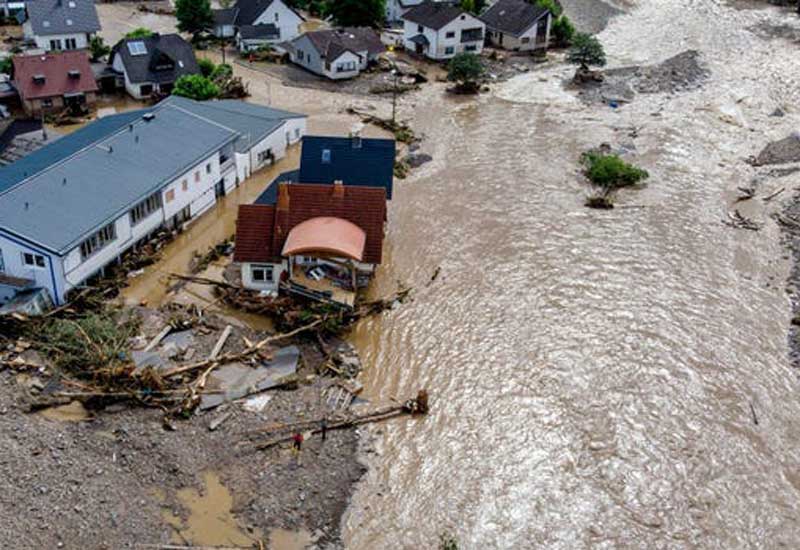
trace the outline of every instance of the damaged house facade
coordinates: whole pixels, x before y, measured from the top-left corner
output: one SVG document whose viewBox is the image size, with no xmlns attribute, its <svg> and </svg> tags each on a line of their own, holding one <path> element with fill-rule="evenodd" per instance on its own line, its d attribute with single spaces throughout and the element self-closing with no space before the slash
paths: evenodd
<svg viewBox="0 0 800 550">
<path fill-rule="evenodd" d="M 239 206 L 234 261 L 240 264 L 244 287 L 275 294 L 281 291 L 345 307 L 354 307 L 357 291 L 369 283 L 377 265 L 381 264 L 388 197 L 391 190 L 395 143 L 391 140 L 370 140 L 359 138 L 334 138 L 313 136 L 304 138 L 300 171 L 280 176 L 253 204 Z"/>
<path fill-rule="evenodd" d="M 403 45 L 407 51 L 436 60 L 450 59 L 459 53 L 466 52 L 478 54 L 483 50 L 485 34 L 485 26 L 484 22 L 458 7 L 446 2 L 432 2 L 428 1 L 407 10 L 403 15 Z"/>
<path fill-rule="evenodd" d="M 372 29 L 365 27 L 357 27 L 307 32 L 291 42 L 289 50 L 292 62 L 316 74 L 335 80 L 349 79 L 357 76 L 379 57 L 386 49 L 377 33 Z"/>
<path fill-rule="evenodd" d="M 174 96 L 151 108 L 104 117 L 0 170 L 0 276 L 0 297 L 11 300 L 17 288 L 45 288 L 56 304 L 63 304 L 69 291 L 82 285 L 139 243 L 143 243 L 162 227 L 177 228 L 212 208 L 218 199 L 249 177 L 250 173 L 284 155 L 289 144 L 299 141 L 305 131 L 305 116 L 231 100 L 202 103 Z M 1 281 L 11 281 L 15 288 Z"/>
<path fill-rule="evenodd" d="M 530 51 L 538 49 L 546 49 L 550 42 L 550 31 L 553 18 L 551 13 L 547 8 L 521 0 L 499 0 L 480 16 L 486 25 L 488 40 L 495 46 L 514 51 Z"/>
</svg>

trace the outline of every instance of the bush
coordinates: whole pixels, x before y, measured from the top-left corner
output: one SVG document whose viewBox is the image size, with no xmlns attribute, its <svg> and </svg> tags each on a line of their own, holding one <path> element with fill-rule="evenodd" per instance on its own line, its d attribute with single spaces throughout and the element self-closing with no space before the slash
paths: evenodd
<svg viewBox="0 0 800 550">
<path fill-rule="evenodd" d="M 136 38 L 146 38 L 154 34 L 152 30 L 143 27 L 139 27 L 125 34 L 125 38 L 131 39 Z"/>
<path fill-rule="evenodd" d="M 0 61 L 0 73 L 6 74 L 13 77 L 13 62 L 11 57 L 6 57 Z"/>
<path fill-rule="evenodd" d="M 217 81 L 228 78 L 232 77 L 233 71 L 231 65 L 227 64 L 222 64 L 215 66 L 210 76 L 212 80 Z"/>
<path fill-rule="evenodd" d="M 635 185 L 649 177 L 648 172 L 624 161 L 616 154 L 603 154 L 591 152 L 583 154 L 582 161 L 586 168 L 585 174 L 592 183 L 603 188 L 607 192 L 620 188 Z"/>
<path fill-rule="evenodd" d="M 560 47 L 566 47 L 570 46 L 573 40 L 576 30 L 570 19 L 566 15 L 562 15 L 552 23 L 551 32 L 555 46 Z"/>
<path fill-rule="evenodd" d="M 195 74 L 182 76 L 176 81 L 172 94 L 200 101 L 216 98 L 220 95 L 220 90 L 218 86 L 208 78 L 202 75 Z"/>
<path fill-rule="evenodd" d="M 217 67 L 215 63 L 209 59 L 203 58 L 197 59 L 197 61 L 201 74 L 206 77 L 211 77 Z"/>
<path fill-rule="evenodd" d="M 483 75 L 485 70 L 478 56 L 467 52 L 462 52 L 453 57 L 449 63 L 448 68 L 448 80 L 457 83 L 458 88 L 463 91 L 473 92 L 477 92 L 478 88 L 478 82 Z"/>
<path fill-rule="evenodd" d="M 91 37 L 89 44 L 89 47 L 92 61 L 97 61 L 101 58 L 109 54 L 111 50 L 108 46 L 105 45 L 103 38 L 97 35 Z"/>
<path fill-rule="evenodd" d="M 573 39 L 571 48 L 567 57 L 568 62 L 579 65 L 582 69 L 586 69 L 590 66 L 604 66 L 606 63 L 606 56 L 602 45 L 597 38 L 585 33 L 576 33 Z"/>
<path fill-rule="evenodd" d="M 559 18 L 562 14 L 562 9 L 560 5 L 554 0 L 536 0 L 535 3 L 537 6 L 548 9 L 550 11 L 554 18 Z"/>
</svg>

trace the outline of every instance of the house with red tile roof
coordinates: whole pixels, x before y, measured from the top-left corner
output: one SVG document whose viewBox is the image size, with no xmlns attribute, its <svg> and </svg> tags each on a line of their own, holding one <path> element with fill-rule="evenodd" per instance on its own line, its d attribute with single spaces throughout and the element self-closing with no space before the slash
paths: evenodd
<svg viewBox="0 0 800 550">
<path fill-rule="evenodd" d="M 330 185 L 293 183 L 278 183 L 277 200 L 274 204 L 260 204 L 240 205 L 238 214 L 234 260 L 241 264 L 243 285 L 248 288 L 274 293 L 280 290 L 313 299 L 350 307 L 354 306 L 357 289 L 367 284 L 383 256 L 384 225 L 386 218 L 386 189 L 379 187 L 346 186 L 340 183 Z"/>
<path fill-rule="evenodd" d="M 66 107 L 81 108 L 95 104 L 98 87 L 91 68 L 88 52 L 82 51 L 51 52 L 37 55 L 18 55 L 13 58 L 14 72 L 14 83 L 19 93 L 23 107 L 27 114 L 37 116 L 43 112 L 58 111 Z"/>
</svg>

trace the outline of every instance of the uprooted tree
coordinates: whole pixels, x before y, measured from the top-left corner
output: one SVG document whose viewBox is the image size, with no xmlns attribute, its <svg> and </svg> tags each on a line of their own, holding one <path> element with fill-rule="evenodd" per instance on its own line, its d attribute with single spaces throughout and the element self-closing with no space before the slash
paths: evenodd
<svg viewBox="0 0 800 550">
<path fill-rule="evenodd" d="M 480 81 L 485 71 L 485 69 L 478 56 L 474 54 L 466 52 L 462 52 L 453 57 L 449 63 L 448 68 L 448 80 L 456 83 L 456 91 L 460 93 L 478 93 L 480 86 Z"/>
<path fill-rule="evenodd" d="M 588 198 L 586 202 L 586 206 L 594 208 L 608 209 L 614 207 L 610 197 L 615 190 L 626 187 L 635 186 L 649 177 L 649 173 L 645 170 L 628 163 L 615 154 L 606 154 L 595 152 L 587 152 L 580 158 L 585 168 L 584 174 L 598 189 L 598 193 Z"/>
</svg>

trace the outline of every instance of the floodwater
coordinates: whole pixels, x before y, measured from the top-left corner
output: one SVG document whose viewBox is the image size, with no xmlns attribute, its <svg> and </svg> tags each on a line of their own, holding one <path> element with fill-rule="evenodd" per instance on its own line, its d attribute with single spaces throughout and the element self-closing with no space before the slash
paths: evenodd
<svg viewBox="0 0 800 550">
<path fill-rule="evenodd" d="M 407 397 L 423 387 L 431 392 L 431 414 L 423 419 L 394 421 L 372 429 L 379 451 L 357 491 L 344 525 L 347 548 L 433 548 L 442 532 L 451 532 L 464 548 L 796 548 L 800 539 L 800 403 L 797 378 L 787 359 L 788 300 L 783 287 L 788 269 L 777 228 L 760 200 L 747 211 L 766 225 L 760 232 L 735 230 L 720 223 L 741 187 L 756 173 L 743 159 L 798 127 L 798 44 L 761 39 L 748 29 L 762 23 L 800 26 L 795 15 L 772 8 L 741 11 L 716 0 L 640 0 L 628 14 L 614 18 L 602 34 L 611 66 L 657 62 L 688 49 L 699 49 L 712 75 L 702 89 L 681 94 L 642 96 L 620 109 L 584 105 L 555 84 L 573 69 L 546 68 L 494 87 L 494 93 L 475 99 L 441 99 L 442 86 L 428 86 L 414 102 L 414 128 L 427 134 L 423 149 L 435 158 L 398 185 L 389 215 L 387 252 L 373 291 L 388 294 L 399 280 L 416 288 L 414 301 L 359 325 L 353 339 L 365 362 L 365 397 L 378 400 Z M 615 210 L 601 212 L 582 207 L 588 190 L 578 177 L 578 155 L 601 142 L 635 146 L 637 162 L 652 174 L 645 189 L 620 193 Z M 760 196 L 787 185 L 787 197 L 798 184 L 797 176 L 765 181 Z M 788 110 L 785 118 L 768 117 L 778 106 Z M 429 283 L 438 266 L 442 275 Z"/>
</svg>

